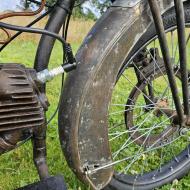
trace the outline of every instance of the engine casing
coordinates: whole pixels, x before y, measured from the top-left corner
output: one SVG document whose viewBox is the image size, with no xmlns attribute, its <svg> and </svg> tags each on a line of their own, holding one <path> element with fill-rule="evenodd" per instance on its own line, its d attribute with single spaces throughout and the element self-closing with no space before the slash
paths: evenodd
<svg viewBox="0 0 190 190">
<path fill-rule="evenodd" d="M 33 81 L 31 76 L 32 70 L 27 70 L 24 66 L 16 64 L 1 64 L 0 67 L 0 132 L 5 131 L 18 129 L 35 127 L 40 126 L 44 123 L 44 109 L 40 100 L 39 96 L 39 92 L 36 88 L 35 84 Z"/>
<path fill-rule="evenodd" d="M 23 140 L 23 132 L 31 131 L 33 128 L 41 126 L 45 123 L 45 111 L 48 107 L 47 100 L 44 94 L 40 92 L 35 80 L 36 73 L 34 69 L 26 69 L 23 65 L 17 64 L 0 64 L 0 153 L 13 148 L 17 143 L 19 141 Z"/>
</svg>

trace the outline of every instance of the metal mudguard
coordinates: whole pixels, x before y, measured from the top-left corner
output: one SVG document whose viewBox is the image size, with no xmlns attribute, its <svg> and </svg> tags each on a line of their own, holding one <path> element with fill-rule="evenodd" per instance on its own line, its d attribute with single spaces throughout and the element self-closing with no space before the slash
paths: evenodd
<svg viewBox="0 0 190 190">
<path fill-rule="evenodd" d="M 116 0 L 112 5 L 112 7 L 116 7 L 129 8 L 134 8 L 134 7 L 139 5 L 143 3 L 144 5 L 147 4 L 147 0 Z M 174 5 L 174 1 L 170 0 L 159 0 L 161 11 L 162 13 L 166 11 L 166 10 L 170 8 Z M 182 0 L 184 2 L 188 0 Z"/>
<path fill-rule="evenodd" d="M 59 126 L 60 139 L 68 162 L 70 166 L 79 178 L 85 182 L 89 183 L 95 189 L 102 189 L 111 180 L 113 173 L 113 168 L 111 167 L 101 170 L 96 173 L 91 173 L 85 174 L 85 170 L 91 170 L 104 165 L 110 163 L 111 159 L 111 153 L 108 140 L 107 130 L 108 122 L 107 115 L 108 110 L 107 107 L 100 107 L 103 103 L 108 106 L 110 97 L 108 97 L 115 81 L 114 77 L 105 78 L 103 72 L 114 73 L 116 75 L 132 49 L 140 38 L 146 31 L 152 22 L 152 18 L 147 0 L 133 0 L 129 1 L 125 0 L 117 0 L 100 19 L 87 36 L 77 54 L 77 61 L 80 63 L 75 71 L 72 72 L 67 78 L 64 91 L 62 97 L 63 110 L 59 112 L 60 117 Z M 162 14 L 163 13 L 173 6 L 173 0 L 158 0 Z M 105 99 L 101 97 L 105 95 Z M 94 73 L 100 73 L 95 75 Z"/>
<path fill-rule="evenodd" d="M 119 7 L 127 8 L 131 8 L 135 6 L 141 2 L 143 0 L 116 0 L 113 4 L 112 6 Z"/>
</svg>

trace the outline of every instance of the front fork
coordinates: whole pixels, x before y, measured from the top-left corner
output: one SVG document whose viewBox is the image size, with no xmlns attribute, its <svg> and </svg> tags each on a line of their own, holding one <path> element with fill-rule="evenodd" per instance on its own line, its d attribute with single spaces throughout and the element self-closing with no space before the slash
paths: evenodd
<svg viewBox="0 0 190 190">
<path fill-rule="evenodd" d="M 183 100 L 184 110 L 182 109 L 182 105 L 180 101 L 179 95 L 175 78 L 175 76 L 172 65 L 166 36 L 161 14 L 158 3 L 156 0 L 148 0 L 150 8 L 152 13 L 153 19 L 155 25 L 159 40 L 161 49 L 163 56 L 165 66 L 173 98 L 176 110 L 178 117 L 178 123 L 181 127 L 185 125 L 190 115 L 189 104 L 189 98 L 188 81 L 187 60 L 186 51 L 186 47 L 185 26 L 185 19 L 183 3 L 181 0 L 174 0 L 174 2 L 176 13 L 177 24 L 178 38 L 179 48 L 180 66 L 180 70 L 183 76 L 182 78 L 182 82 Z"/>
</svg>

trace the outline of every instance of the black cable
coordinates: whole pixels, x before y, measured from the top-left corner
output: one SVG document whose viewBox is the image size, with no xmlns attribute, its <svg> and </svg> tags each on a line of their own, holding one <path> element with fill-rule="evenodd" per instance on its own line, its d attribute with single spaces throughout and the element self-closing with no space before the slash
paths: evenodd
<svg viewBox="0 0 190 190">
<path fill-rule="evenodd" d="M 64 54 L 66 60 L 67 58 L 67 60 L 70 64 L 74 63 L 73 60 L 73 55 L 72 50 L 69 43 L 68 45 L 64 38 L 55 33 L 45 30 L 36 28 L 29 28 L 18 26 L 8 24 L 1 22 L 0 23 L 0 29 L 1 27 L 3 28 L 11 30 L 24 32 L 31 33 L 42 34 L 47 35 L 51 37 L 55 38 L 61 42 L 63 46 Z M 71 51 L 68 51 L 69 50 Z"/>
<path fill-rule="evenodd" d="M 19 26 L 12 25 L 1 22 L 0 23 L 0 29 L 1 27 L 3 28 L 15 31 L 17 31 L 29 33 L 42 34 L 55 38 L 61 42 L 63 45 L 65 51 L 66 49 L 66 46 L 67 44 L 64 38 L 63 38 L 57 34 L 46 30 L 35 28 L 30 28 Z M 67 53 L 66 51 L 64 52 Z"/>
<path fill-rule="evenodd" d="M 64 36 L 65 40 L 67 40 L 68 30 L 71 16 L 71 14 L 69 14 L 67 19 L 65 29 Z"/>
<path fill-rule="evenodd" d="M 29 24 L 24 27 L 30 27 L 37 23 L 38 22 L 46 16 L 51 13 L 52 9 L 49 9 L 48 11 L 44 13 Z M 21 31 L 19 32 L 18 32 L 9 39 L 11 40 L 8 41 L 0 47 L 0 53 L 9 43 L 10 45 L 10 41 L 11 42 L 16 38 L 24 32 Z"/>
<path fill-rule="evenodd" d="M 54 112 L 50 118 L 47 122 L 47 125 L 49 125 L 56 115 L 60 107 L 61 103 L 61 95 L 63 91 L 64 78 L 64 74 L 62 74 L 62 78 L 61 89 L 60 88 L 61 94 L 60 92 L 58 104 L 55 111 Z"/>
<path fill-rule="evenodd" d="M 66 21 L 65 19 L 62 27 L 62 38 L 64 38 L 66 42 L 65 34 L 65 25 Z M 65 60 L 65 55 L 63 50 L 63 64 Z M 64 46 L 63 49 L 64 51 Z M 67 19 L 67 18 L 66 17 L 66 19 Z"/>
</svg>

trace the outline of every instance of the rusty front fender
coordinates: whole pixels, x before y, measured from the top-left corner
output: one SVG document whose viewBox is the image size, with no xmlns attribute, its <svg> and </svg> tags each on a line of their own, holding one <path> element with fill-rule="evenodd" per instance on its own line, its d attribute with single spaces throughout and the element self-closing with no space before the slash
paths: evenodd
<svg viewBox="0 0 190 190">
<path fill-rule="evenodd" d="M 109 95 L 113 88 L 116 78 L 111 75 L 104 76 L 102 73 L 108 72 L 116 75 L 132 49 L 141 36 L 144 34 L 152 22 L 152 19 L 147 0 L 131 0 L 132 4 L 129 5 L 126 0 L 117 0 L 99 20 L 88 34 L 77 54 L 77 60 L 79 64 L 76 70 L 70 73 L 67 78 L 62 96 L 61 106 L 59 112 L 59 129 L 60 141 L 68 163 L 78 177 L 84 182 L 90 184 L 93 189 L 101 189 L 108 184 L 112 177 L 114 168 L 110 167 L 92 174 L 86 174 L 85 171 L 94 169 L 105 165 L 112 162 L 110 149 L 108 139 L 108 121 L 107 117 L 108 113 L 108 107 L 110 99 Z M 173 6 L 173 0 L 159 0 L 159 4 L 162 12 L 163 13 Z M 105 107 L 101 107 L 104 103 Z"/>
</svg>

